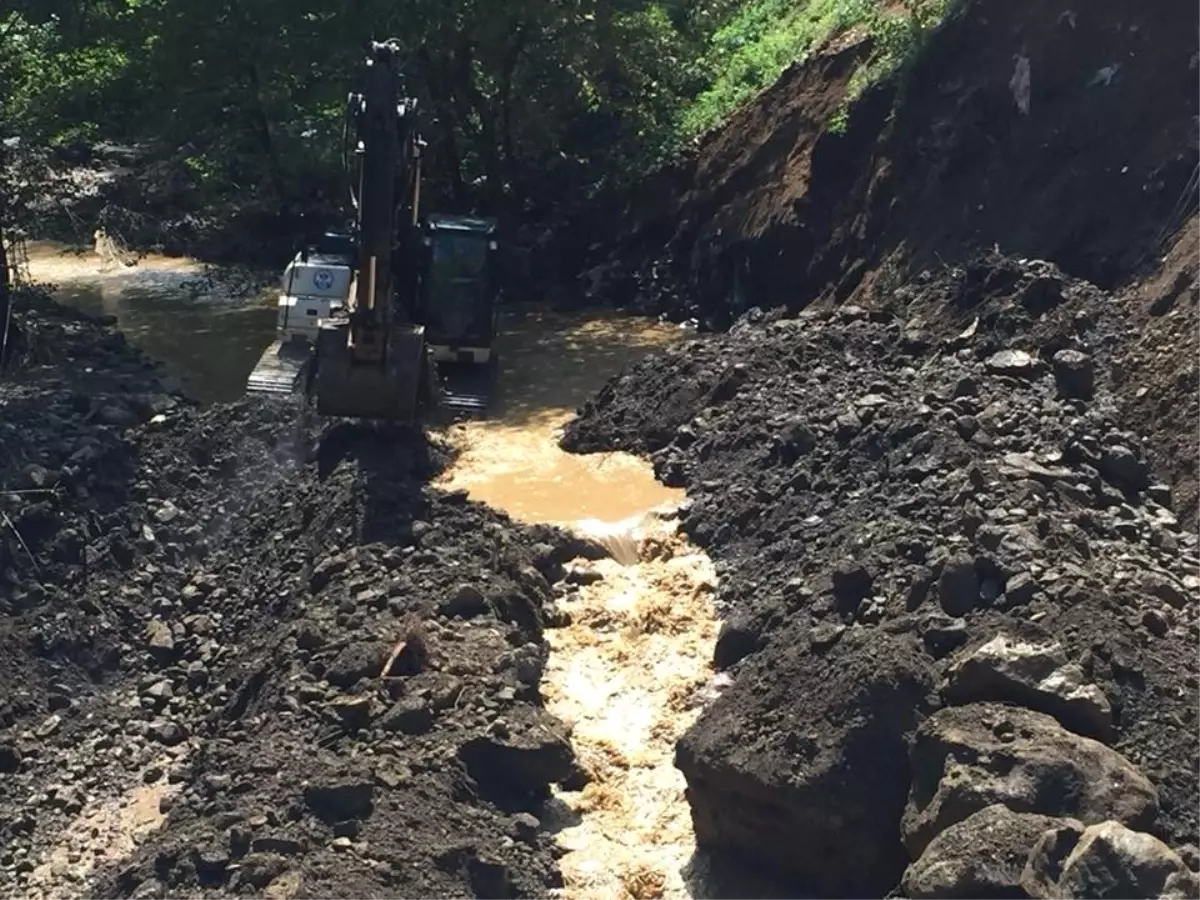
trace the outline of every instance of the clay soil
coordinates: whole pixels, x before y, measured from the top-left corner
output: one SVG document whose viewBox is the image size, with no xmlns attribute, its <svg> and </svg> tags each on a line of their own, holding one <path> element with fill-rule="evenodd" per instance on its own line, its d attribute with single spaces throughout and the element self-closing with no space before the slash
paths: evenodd
<svg viewBox="0 0 1200 900">
<path fill-rule="evenodd" d="M 25 344 L 3 383 L 0 480 L 3 485 L 0 752 L 0 883 L 5 893 L 45 896 L 265 895 L 270 896 L 542 896 L 560 883 L 551 838 L 531 812 L 548 796 L 550 783 L 581 778 L 563 727 L 543 709 L 539 686 L 547 649 L 542 637 L 543 609 L 567 559 L 597 552 L 552 529 L 522 527 L 458 494 L 426 487 L 450 457 L 419 433 L 311 423 L 298 407 L 250 401 L 203 410 L 154 386 L 157 370 L 105 324 L 28 295 L 17 312 Z"/>
</svg>

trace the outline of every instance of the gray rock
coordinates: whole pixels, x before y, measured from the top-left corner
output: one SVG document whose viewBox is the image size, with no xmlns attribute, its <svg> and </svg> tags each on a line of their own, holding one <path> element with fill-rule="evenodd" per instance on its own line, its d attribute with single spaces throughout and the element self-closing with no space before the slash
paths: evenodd
<svg viewBox="0 0 1200 900">
<path fill-rule="evenodd" d="M 19 771 L 22 763 L 22 755 L 18 747 L 15 743 L 6 742 L 0 745 L 0 774 L 12 774 Z"/>
<path fill-rule="evenodd" d="M 372 715 L 372 706 L 370 698 L 366 696 L 353 696 L 349 697 L 339 697 L 331 705 L 332 709 L 344 728 L 353 731 L 365 728 L 370 724 Z"/>
<path fill-rule="evenodd" d="M 1126 758 L 1100 742 L 1067 731 L 1054 718 L 1042 713 L 996 703 L 974 703 L 964 706 L 943 708 L 924 721 L 917 733 L 911 753 L 912 779 L 909 801 L 902 820 L 903 839 L 913 859 L 919 856 L 938 833 L 975 812 L 998 802 L 1016 811 L 1075 818 L 1089 824 L 1114 819 L 1135 828 L 1146 828 L 1157 814 L 1158 800 L 1154 787 Z"/>
<path fill-rule="evenodd" d="M 943 610 L 951 617 L 960 617 L 976 608 L 980 600 L 980 585 L 974 559 L 964 554 L 959 554 L 946 561 L 938 581 L 939 600 Z"/>
<path fill-rule="evenodd" d="M 541 826 L 541 821 L 530 813 L 522 812 L 515 815 L 512 821 L 513 833 L 517 840 L 532 845 L 536 845 Z"/>
<path fill-rule="evenodd" d="M 154 512 L 154 520 L 160 524 L 168 524 L 176 520 L 181 514 L 181 510 L 170 501 L 164 501 L 160 507 Z"/>
<path fill-rule="evenodd" d="M 162 679 L 152 684 L 145 690 L 144 695 L 153 702 L 159 705 L 164 704 L 174 696 L 174 692 L 170 681 L 166 679 Z"/>
<path fill-rule="evenodd" d="M 1034 900 L 1070 900 L 1086 898 L 1098 900 L 1137 900 L 1141 898 L 1163 898 L 1167 900 L 1186 900 L 1200 896 L 1200 882 L 1181 857 L 1152 835 L 1132 830 L 1112 820 L 1085 826 L 1077 821 L 1066 821 L 1045 832 L 1030 855 L 1021 878 L 1021 886 Z"/>
<path fill-rule="evenodd" d="M 1056 384 L 1060 396 L 1067 398 L 1089 400 L 1093 398 L 1095 383 L 1095 368 L 1092 358 L 1088 354 L 1072 349 L 1063 349 L 1053 355 L 1053 365 Z"/>
<path fill-rule="evenodd" d="M 1158 573 L 1146 573 L 1142 578 L 1143 589 L 1155 597 L 1166 602 L 1175 609 L 1182 609 L 1190 602 L 1194 602 L 1195 597 L 1176 581 L 1168 576 Z"/>
<path fill-rule="evenodd" d="M 330 683 L 343 688 L 349 688 L 365 677 L 376 678 L 380 676 L 391 647 L 383 642 L 373 641 L 361 641 L 352 644 L 342 649 L 330 664 L 326 677 Z"/>
<path fill-rule="evenodd" d="M 326 638 L 320 627 L 314 622 L 306 620 L 296 625 L 295 638 L 298 648 L 305 650 L 315 650 L 324 645 Z"/>
<path fill-rule="evenodd" d="M 936 659 L 941 659 L 961 646 L 967 641 L 968 635 L 966 624 L 962 618 L 953 618 L 939 615 L 929 619 L 922 632 L 922 638 L 928 652 Z"/>
<path fill-rule="evenodd" d="M 981 646 L 961 656 L 949 668 L 943 693 L 948 702 L 961 704 L 988 700 L 1009 701 L 1053 715 L 1067 728 L 1103 741 L 1111 741 L 1114 735 L 1112 709 L 1109 700 L 1098 686 L 1086 682 L 1082 668 L 1068 660 L 1061 644 L 1057 641 L 1024 639 L 1005 634 L 999 634 Z"/>
<path fill-rule="evenodd" d="M 904 751 L 934 682 L 929 659 L 915 640 L 890 635 L 877 628 L 849 628 L 832 648 L 820 654 L 804 651 L 767 658 L 765 653 L 749 658 L 738 678 L 707 710 L 676 746 L 676 764 L 685 776 L 698 847 L 702 850 L 754 858 L 785 876 L 810 887 L 814 896 L 880 896 L 894 885 L 909 861 L 898 838 L 896 823 L 904 810 L 909 774 Z M 798 624 L 778 634 L 772 644 L 801 647 L 808 630 Z M 773 726 L 759 730 L 747 726 L 767 713 Z M 855 853 L 839 854 L 835 848 L 855 846 Z"/>
<path fill-rule="evenodd" d="M 1020 879 L 1030 852 L 1044 832 L 1064 820 L 1037 814 L 1014 812 L 1002 804 L 993 804 L 948 827 L 932 840 L 918 859 L 907 868 L 901 884 L 906 896 L 915 900 L 922 898 L 970 898 L 1017 897 L 1021 895 Z"/>
<path fill-rule="evenodd" d="M 162 619 L 154 618 L 147 624 L 147 642 L 150 653 L 160 665 L 169 664 L 174 658 L 176 654 L 175 640 L 171 629 Z"/>
<path fill-rule="evenodd" d="M 1037 374 L 1039 367 L 1036 359 L 1030 354 L 1021 350 L 1003 350 L 992 355 L 985 361 L 985 367 L 990 373 L 1018 377 L 1032 378 Z"/>
<path fill-rule="evenodd" d="M 1004 595 L 1007 607 L 1012 607 L 1027 604 L 1034 598 L 1038 588 L 1037 582 L 1032 575 L 1026 572 L 1021 572 L 1008 579 L 1005 584 Z"/>
<path fill-rule="evenodd" d="M 1148 464 L 1137 456 L 1131 449 L 1122 445 L 1113 445 L 1105 449 L 1099 461 L 1098 468 L 1106 480 L 1118 487 L 1136 491 L 1144 490 L 1150 483 L 1150 473 Z"/>
<path fill-rule="evenodd" d="M 401 699 L 390 708 L 380 719 L 378 726 L 386 731 L 415 735 L 426 733 L 432 728 L 434 720 L 433 711 L 421 697 L 409 696 Z"/>
<path fill-rule="evenodd" d="M 446 617 L 460 616 L 467 618 L 486 614 L 489 610 L 485 595 L 476 587 L 472 585 L 461 585 L 439 605 L 439 612 Z"/>
<path fill-rule="evenodd" d="M 147 736 L 167 746 L 175 746 L 186 740 L 188 736 L 187 728 L 176 722 L 164 720 L 158 720 L 149 724 L 147 731 Z"/>
</svg>

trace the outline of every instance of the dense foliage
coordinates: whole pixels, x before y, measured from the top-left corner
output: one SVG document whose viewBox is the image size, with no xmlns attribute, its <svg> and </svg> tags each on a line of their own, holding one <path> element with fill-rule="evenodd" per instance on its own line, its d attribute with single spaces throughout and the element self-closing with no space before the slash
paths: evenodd
<svg viewBox="0 0 1200 900">
<path fill-rule="evenodd" d="M 55 147 L 60 157 L 102 141 L 152 146 L 185 173 L 195 195 L 235 194 L 277 207 L 312 205 L 342 192 L 339 158 L 344 97 L 353 86 L 367 40 L 395 37 L 406 51 L 408 90 L 423 102 L 433 184 L 444 202 L 464 207 L 537 209 L 631 179 L 670 157 L 781 73 L 833 30 L 861 24 L 887 33 L 891 20 L 879 0 L 436 0 L 16 0 L 0 18 L 0 136 L 19 135 L 26 150 Z M 942 0 L 908 0 L 908 7 L 942 7 Z"/>
</svg>

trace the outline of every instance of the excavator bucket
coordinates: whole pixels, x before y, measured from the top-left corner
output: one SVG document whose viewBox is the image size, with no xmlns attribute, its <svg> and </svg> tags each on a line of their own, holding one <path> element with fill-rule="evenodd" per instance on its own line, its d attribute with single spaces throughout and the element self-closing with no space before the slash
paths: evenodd
<svg viewBox="0 0 1200 900">
<path fill-rule="evenodd" d="M 318 335 L 315 386 L 318 415 L 412 422 L 416 415 L 422 381 L 425 376 L 424 326 L 394 325 L 389 329 L 384 363 L 360 363 L 353 360 L 348 343 L 349 322 L 323 324 Z"/>
</svg>

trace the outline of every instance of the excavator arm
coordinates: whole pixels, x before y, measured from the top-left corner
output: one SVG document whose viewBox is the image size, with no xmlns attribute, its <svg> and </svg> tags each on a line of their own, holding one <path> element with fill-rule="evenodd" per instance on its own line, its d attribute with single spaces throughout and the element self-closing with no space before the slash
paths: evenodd
<svg viewBox="0 0 1200 900">
<path fill-rule="evenodd" d="M 348 106 L 348 132 L 354 141 L 349 153 L 354 167 L 357 254 L 356 283 L 348 319 L 322 323 L 317 342 L 315 382 L 318 412 L 325 415 L 412 420 L 425 373 L 424 329 L 406 316 L 413 277 L 412 235 L 418 218 L 421 142 L 416 125 L 417 101 L 401 96 L 397 49 L 393 43 L 372 42 L 362 92 L 350 95 Z"/>
</svg>

